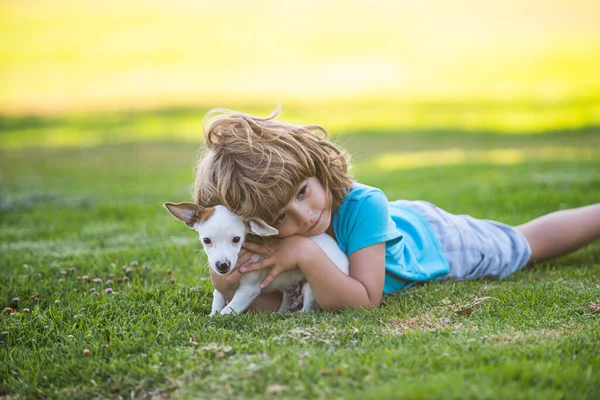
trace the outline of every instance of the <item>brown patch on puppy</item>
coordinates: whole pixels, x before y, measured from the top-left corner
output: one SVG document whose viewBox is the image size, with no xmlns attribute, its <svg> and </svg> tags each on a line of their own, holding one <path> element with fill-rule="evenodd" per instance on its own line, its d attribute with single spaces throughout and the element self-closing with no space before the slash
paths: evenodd
<svg viewBox="0 0 600 400">
<path fill-rule="evenodd" d="M 215 207 L 210 207 L 212 208 L 203 209 L 199 217 L 199 221 L 202 222 L 204 222 L 211 218 L 214 215 L 215 211 Z"/>
<path fill-rule="evenodd" d="M 186 202 L 178 203 L 173 203 L 167 202 L 163 204 L 166 209 L 176 218 L 185 223 L 188 227 L 193 228 L 194 224 L 199 221 L 204 213 L 205 209 L 193 203 Z"/>
</svg>

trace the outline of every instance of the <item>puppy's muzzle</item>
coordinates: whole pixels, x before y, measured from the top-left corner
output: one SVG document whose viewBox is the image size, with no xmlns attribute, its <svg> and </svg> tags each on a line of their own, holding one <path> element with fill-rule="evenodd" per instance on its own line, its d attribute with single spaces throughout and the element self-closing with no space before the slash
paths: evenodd
<svg viewBox="0 0 600 400">
<path fill-rule="evenodd" d="M 221 273 L 225 273 L 229 271 L 230 266 L 230 262 L 228 261 L 223 262 L 217 261 L 216 260 L 215 266 L 218 272 Z"/>
</svg>

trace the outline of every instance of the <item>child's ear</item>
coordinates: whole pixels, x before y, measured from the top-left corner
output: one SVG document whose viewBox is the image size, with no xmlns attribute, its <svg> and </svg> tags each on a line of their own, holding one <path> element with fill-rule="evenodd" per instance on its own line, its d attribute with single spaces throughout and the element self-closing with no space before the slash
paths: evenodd
<svg viewBox="0 0 600 400">
<path fill-rule="evenodd" d="M 166 202 L 162 205 L 175 217 L 185 223 L 188 227 L 193 228 L 196 222 L 200 222 L 205 211 L 205 209 L 193 203 L 186 202 L 178 203 L 174 203 Z"/>
<path fill-rule="evenodd" d="M 278 230 L 264 222 L 262 219 L 257 218 L 253 218 L 248 221 L 250 232 L 259 236 L 273 236 L 278 234 L 279 232 Z"/>
</svg>

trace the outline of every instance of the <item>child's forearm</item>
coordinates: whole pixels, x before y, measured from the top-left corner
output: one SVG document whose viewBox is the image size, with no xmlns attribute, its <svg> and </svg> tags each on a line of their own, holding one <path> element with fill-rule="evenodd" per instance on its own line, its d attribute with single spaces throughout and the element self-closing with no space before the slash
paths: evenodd
<svg viewBox="0 0 600 400">
<path fill-rule="evenodd" d="M 378 307 L 380 299 L 374 300 L 370 299 L 366 287 L 359 281 L 350 276 L 346 275 L 340 271 L 321 249 L 320 247 L 311 240 L 306 243 L 306 247 L 303 252 L 304 255 L 300 267 L 307 278 L 317 301 L 321 308 L 326 309 L 338 309 L 346 307 L 352 308 L 371 307 Z"/>
</svg>

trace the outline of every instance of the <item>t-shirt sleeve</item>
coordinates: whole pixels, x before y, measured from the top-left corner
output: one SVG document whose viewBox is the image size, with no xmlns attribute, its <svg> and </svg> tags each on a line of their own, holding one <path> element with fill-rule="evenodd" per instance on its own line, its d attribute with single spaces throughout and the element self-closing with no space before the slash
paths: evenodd
<svg viewBox="0 0 600 400">
<path fill-rule="evenodd" d="M 356 208 L 355 213 L 349 234 L 347 252 L 348 255 L 363 248 L 379 243 L 402 238 L 401 234 L 396 228 L 395 224 L 390 216 L 389 204 L 387 199 L 383 192 L 377 191 L 372 191 L 362 199 L 358 207 Z"/>
</svg>

